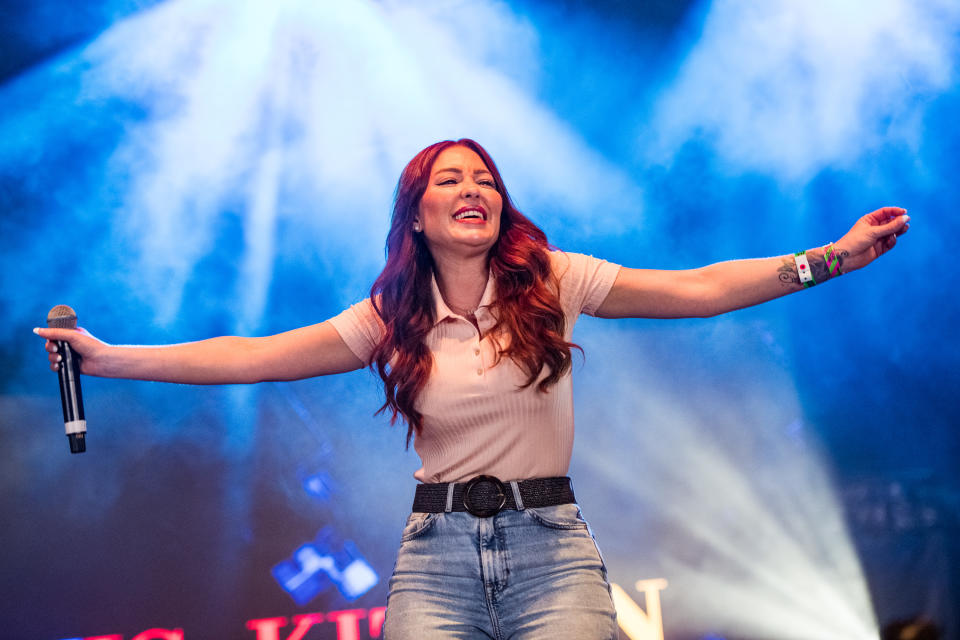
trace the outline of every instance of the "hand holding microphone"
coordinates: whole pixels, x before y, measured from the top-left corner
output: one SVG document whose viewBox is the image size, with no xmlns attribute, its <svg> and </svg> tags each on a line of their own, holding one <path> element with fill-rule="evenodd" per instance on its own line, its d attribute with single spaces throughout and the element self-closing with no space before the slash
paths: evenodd
<svg viewBox="0 0 960 640">
<path fill-rule="evenodd" d="M 81 356 L 66 338 L 82 338 L 96 341 L 89 335 L 76 330 L 77 318 L 73 309 L 65 305 L 57 305 L 48 313 L 47 322 L 49 330 L 34 329 L 34 332 L 48 339 L 47 349 L 50 354 L 51 367 L 58 372 L 65 429 L 70 443 L 71 453 L 80 453 L 85 451 L 86 423 L 84 413 L 80 383 L 81 363 Z"/>
</svg>

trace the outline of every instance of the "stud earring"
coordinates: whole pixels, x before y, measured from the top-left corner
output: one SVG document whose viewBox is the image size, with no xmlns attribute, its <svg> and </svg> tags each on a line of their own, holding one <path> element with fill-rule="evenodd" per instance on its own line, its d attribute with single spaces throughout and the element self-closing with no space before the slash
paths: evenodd
<svg viewBox="0 0 960 640">
<path fill-rule="evenodd" d="M 412 227 L 414 232 L 420 232 L 422 229 L 421 225 L 419 221 L 420 220 L 414 220 Z"/>
</svg>

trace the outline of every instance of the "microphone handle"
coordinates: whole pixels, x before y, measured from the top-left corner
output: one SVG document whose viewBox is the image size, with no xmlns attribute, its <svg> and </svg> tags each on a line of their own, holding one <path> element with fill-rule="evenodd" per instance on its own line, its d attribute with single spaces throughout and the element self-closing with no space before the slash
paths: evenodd
<svg viewBox="0 0 960 640">
<path fill-rule="evenodd" d="M 80 453 L 85 451 L 85 444 L 86 424 L 84 414 L 80 381 L 80 356 L 73 353 L 69 343 L 65 341 L 56 341 L 58 352 L 62 357 L 61 365 L 58 372 L 64 421 L 66 434 L 69 439 L 71 453 Z"/>
</svg>

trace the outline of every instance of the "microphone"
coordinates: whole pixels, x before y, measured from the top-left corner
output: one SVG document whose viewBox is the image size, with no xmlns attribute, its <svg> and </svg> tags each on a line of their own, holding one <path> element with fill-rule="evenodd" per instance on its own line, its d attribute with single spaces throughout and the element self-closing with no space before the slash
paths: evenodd
<svg viewBox="0 0 960 640">
<path fill-rule="evenodd" d="M 55 342 L 62 358 L 58 372 L 59 383 L 66 435 L 69 439 L 71 453 L 81 453 L 85 451 L 86 422 L 84 416 L 80 380 L 80 356 L 72 351 L 69 342 L 59 340 Z M 57 305 L 51 309 L 47 317 L 47 325 L 51 328 L 62 328 L 75 329 L 77 325 L 77 316 L 73 309 L 66 305 Z"/>
</svg>

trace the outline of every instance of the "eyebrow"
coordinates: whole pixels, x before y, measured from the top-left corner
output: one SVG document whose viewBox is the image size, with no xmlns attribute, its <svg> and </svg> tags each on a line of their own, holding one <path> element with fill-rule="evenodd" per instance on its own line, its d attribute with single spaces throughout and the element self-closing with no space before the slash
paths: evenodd
<svg viewBox="0 0 960 640">
<path fill-rule="evenodd" d="M 449 172 L 454 172 L 460 174 L 464 173 L 458 168 L 450 167 L 436 170 L 436 173 Z M 487 169 L 478 169 L 473 172 L 474 175 L 482 173 L 486 173 L 492 175 L 491 171 Z"/>
</svg>

